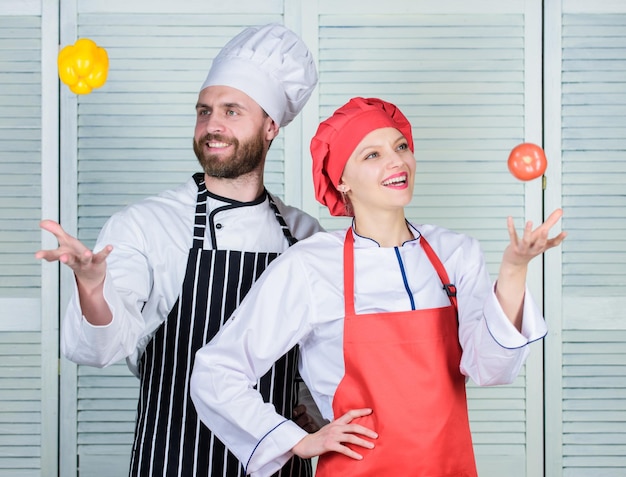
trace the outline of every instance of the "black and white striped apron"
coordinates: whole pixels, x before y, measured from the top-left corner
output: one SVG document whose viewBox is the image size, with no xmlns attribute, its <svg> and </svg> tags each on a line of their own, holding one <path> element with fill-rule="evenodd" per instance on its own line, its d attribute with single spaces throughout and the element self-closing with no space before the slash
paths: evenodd
<svg viewBox="0 0 626 477">
<path fill-rule="evenodd" d="M 186 477 L 245 476 L 243 468 L 238 461 L 199 419 L 189 395 L 189 382 L 196 351 L 214 336 L 270 262 L 279 255 L 273 252 L 247 252 L 203 248 L 207 215 L 207 191 L 202 172 L 194 175 L 198 187 L 193 244 L 190 251 L 182 290 L 175 305 L 148 345 L 139 363 L 141 386 L 130 472 L 130 477 Z M 266 402 L 272 402 L 278 412 L 290 419 L 297 400 L 297 387 L 296 380 L 298 353 L 296 347 L 276 362 L 270 371 L 256 385 Z M 312 473 L 310 462 L 294 457 L 274 476 L 287 477 L 310 477 Z M 268 193 L 270 204 L 290 246 L 296 242 Z"/>
</svg>

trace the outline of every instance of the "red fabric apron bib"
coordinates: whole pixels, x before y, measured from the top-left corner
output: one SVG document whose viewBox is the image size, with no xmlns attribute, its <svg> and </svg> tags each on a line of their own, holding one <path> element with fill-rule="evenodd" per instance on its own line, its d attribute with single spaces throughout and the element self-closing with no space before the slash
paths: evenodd
<svg viewBox="0 0 626 477">
<path fill-rule="evenodd" d="M 359 461 L 334 452 L 323 454 L 318 461 L 316 477 L 398 476 L 407 477 L 477 477 L 468 418 L 464 376 L 459 372 L 461 349 L 459 345 L 455 295 L 450 293 L 451 306 L 413 311 L 356 315 L 354 307 L 354 259 L 352 230 L 348 229 L 344 246 L 344 281 L 345 299 L 344 348 L 345 374 L 336 391 L 333 401 L 334 417 L 338 418 L 351 409 L 373 408 L 372 414 L 354 421 L 376 431 L 379 436 L 372 450 L 359 447 L 351 447 L 365 457 Z M 444 266 L 422 236 L 420 242 L 444 285 L 449 284 Z"/>
</svg>

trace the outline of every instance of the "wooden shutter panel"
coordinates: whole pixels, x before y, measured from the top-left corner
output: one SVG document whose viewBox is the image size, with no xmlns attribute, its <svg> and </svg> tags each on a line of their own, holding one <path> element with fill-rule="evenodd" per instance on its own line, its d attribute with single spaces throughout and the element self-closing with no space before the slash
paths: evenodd
<svg viewBox="0 0 626 477">
<path fill-rule="evenodd" d="M 555 352 L 548 355 L 546 396 L 548 424 L 547 475 L 573 477 L 596 475 L 611 477 L 623 476 L 626 465 L 626 325 L 624 321 L 626 298 L 626 169 L 624 161 L 626 140 L 626 6 L 619 2 L 600 1 L 596 2 L 564 2 L 548 12 L 561 29 L 555 28 L 550 44 L 559 51 L 552 53 L 550 65 L 560 66 L 560 71 L 552 70 L 548 79 L 551 83 L 560 85 L 560 91 L 553 91 L 547 106 L 559 116 L 554 129 L 546 132 L 553 141 L 553 150 L 562 153 L 561 175 L 552 178 L 561 189 L 560 199 L 564 210 L 563 227 L 570 234 L 562 247 L 562 254 L 546 270 L 547 293 L 558 303 L 547 302 L 554 313 L 557 334 L 552 342 Z"/>
<path fill-rule="evenodd" d="M 56 149 L 43 154 L 44 145 L 53 146 L 43 137 L 49 130 L 56 134 L 56 122 L 42 124 L 43 118 L 48 119 L 49 96 L 43 94 L 42 81 L 50 79 L 47 63 L 42 58 L 47 49 L 43 44 L 51 39 L 45 32 L 44 15 L 49 11 L 34 2 L 0 2 L 0 476 L 33 477 L 56 472 L 57 451 L 57 354 L 56 309 L 58 285 L 45 279 L 54 277 L 58 267 L 39 264 L 33 254 L 42 247 L 42 236 L 38 224 L 44 212 L 53 212 L 57 203 L 44 184 L 44 155 L 54 163 L 57 156 Z M 52 17 L 47 20 L 52 31 L 57 23 Z"/>
</svg>

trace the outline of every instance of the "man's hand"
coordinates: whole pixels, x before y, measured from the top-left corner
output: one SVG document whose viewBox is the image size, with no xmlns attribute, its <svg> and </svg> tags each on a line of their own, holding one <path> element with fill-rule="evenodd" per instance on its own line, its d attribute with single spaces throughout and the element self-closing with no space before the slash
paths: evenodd
<svg viewBox="0 0 626 477">
<path fill-rule="evenodd" d="M 106 259 L 114 248 L 109 244 L 102 250 L 95 254 L 81 242 L 66 232 L 57 222 L 50 220 L 43 220 L 40 224 L 41 228 L 51 233 L 57 238 L 58 248 L 51 250 L 40 250 L 35 254 L 35 258 L 51 262 L 58 261 L 70 267 L 74 273 L 78 289 L 81 306 L 85 318 L 93 325 L 105 325 L 111 322 L 112 316 L 103 296 L 103 286 L 106 275 Z"/>
<path fill-rule="evenodd" d="M 313 433 L 319 430 L 319 426 L 315 422 L 311 416 L 307 413 L 307 409 L 304 404 L 300 404 L 294 408 L 292 416 L 292 420 L 297 424 L 303 429 L 309 433 Z"/>
<path fill-rule="evenodd" d="M 86 287 L 98 285 L 103 281 L 106 273 L 106 258 L 112 250 L 112 246 L 108 246 L 98 253 L 94 253 L 90 250 L 80 241 L 66 232 L 58 223 L 51 220 L 43 220 L 40 224 L 41 228 L 53 234 L 57 239 L 59 245 L 57 249 L 51 250 L 40 250 L 35 254 L 35 258 L 50 261 L 58 261 L 67 265 L 72 269 L 78 281 Z"/>
</svg>

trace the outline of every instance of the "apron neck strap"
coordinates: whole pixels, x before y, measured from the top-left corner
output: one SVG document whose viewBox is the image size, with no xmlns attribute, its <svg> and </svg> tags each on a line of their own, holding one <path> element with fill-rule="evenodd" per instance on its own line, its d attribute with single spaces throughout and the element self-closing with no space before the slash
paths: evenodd
<svg viewBox="0 0 626 477">
<path fill-rule="evenodd" d="M 450 282 L 447 273 L 443 264 L 422 234 L 420 234 L 420 243 L 435 269 L 451 302 L 458 314 L 458 307 L 456 295 L 456 286 Z"/>
<path fill-rule="evenodd" d="M 351 226 L 346 233 L 343 252 L 344 270 L 344 292 L 345 312 L 346 316 L 355 315 L 354 294 L 354 238 Z M 435 269 L 452 304 L 458 315 L 458 307 L 456 295 L 456 286 L 450 282 L 448 275 L 443 264 L 422 234 L 420 234 L 420 244 Z"/>
<path fill-rule="evenodd" d="M 355 314 L 354 297 L 354 239 L 352 229 L 352 227 L 349 227 L 346 233 L 343 252 L 344 266 L 344 292 L 345 312 L 345 316 L 350 316 Z"/>
<path fill-rule="evenodd" d="M 271 207 L 287 241 L 290 246 L 294 245 L 298 240 L 294 237 L 293 237 L 290 231 L 275 202 L 271 194 L 266 190 L 266 194 L 268 198 L 270 207 Z"/>
<path fill-rule="evenodd" d="M 207 208 L 208 190 L 207 190 L 204 178 L 204 173 L 198 172 L 193 175 L 193 176 L 198 188 L 196 205 L 194 223 L 193 242 L 193 249 L 202 249 L 204 244 L 204 240 L 207 216 Z"/>
</svg>

